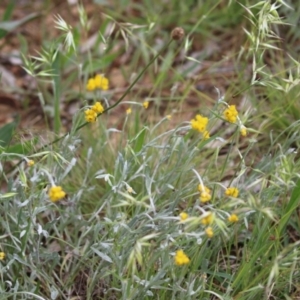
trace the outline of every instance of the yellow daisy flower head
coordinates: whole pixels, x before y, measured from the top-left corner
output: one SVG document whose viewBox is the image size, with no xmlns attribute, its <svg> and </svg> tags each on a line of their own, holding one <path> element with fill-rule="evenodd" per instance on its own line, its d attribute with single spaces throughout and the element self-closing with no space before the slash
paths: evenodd
<svg viewBox="0 0 300 300">
<path fill-rule="evenodd" d="M 237 215 L 236 214 L 232 214 L 228 217 L 228 221 L 232 223 L 234 223 L 238 222 L 239 219 Z"/>
<path fill-rule="evenodd" d="M 189 263 L 190 261 L 189 257 L 185 254 L 183 250 L 177 250 L 174 259 L 175 260 L 175 264 L 179 266 L 184 265 Z"/>
<path fill-rule="evenodd" d="M 144 103 L 143 101 L 143 106 L 146 110 L 149 106 L 149 101 L 145 101 Z"/>
<path fill-rule="evenodd" d="M 171 121 L 172 115 L 168 115 L 166 117 L 169 121 L 170 119 Z"/>
<path fill-rule="evenodd" d="M 100 102 L 96 102 L 92 107 L 91 109 L 96 113 L 99 114 L 99 113 L 103 113 L 104 109 L 101 103 Z"/>
<path fill-rule="evenodd" d="M 205 217 L 201 219 L 201 223 L 204 225 L 208 225 L 212 224 L 214 219 L 214 215 L 210 212 L 208 213 L 204 216 Z"/>
<path fill-rule="evenodd" d="M 98 74 L 94 77 L 96 88 L 98 88 L 102 90 L 108 90 L 109 86 L 109 80 L 105 77 L 99 74 Z"/>
<path fill-rule="evenodd" d="M 205 203 L 211 200 L 211 194 L 206 192 L 202 192 L 200 195 L 200 202 Z"/>
<path fill-rule="evenodd" d="M 205 186 L 201 184 L 198 185 L 198 190 L 200 193 L 200 202 L 204 203 L 210 201 L 211 199 L 211 190 Z"/>
<path fill-rule="evenodd" d="M 87 83 L 86 88 L 88 91 L 93 91 L 97 88 L 96 83 L 94 79 L 95 78 L 90 78 Z"/>
<path fill-rule="evenodd" d="M 206 228 L 205 232 L 208 238 L 212 238 L 214 234 L 212 227 L 207 227 L 209 228 Z"/>
<path fill-rule="evenodd" d="M 203 116 L 199 114 L 197 115 L 196 115 L 195 119 L 190 120 L 192 129 L 199 131 L 201 133 L 203 133 L 206 129 L 206 127 L 208 123 L 208 118 Z"/>
<path fill-rule="evenodd" d="M 50 199 L 52 202 L 56 202 L 64 198 L 66 194 L 63 190 L 61 186 L 53 186 L 49 189 L 48 194 L 48 195 Z"/>
<path fill-rule="evenodd" d="M 189 216 L 186 212 L 182 212 L 178 215 L 180 216 L 180 220 L 181 222 L 186 220 Z"/>
<path fill-rule="evenodd" d="M 231 105 L 226 109 L 225 109 L 223 113 L 224 117 L 227 121 L 231 123 L 235 123 L 237 119 L 238 115 L 238 110 L 237 112 L 236 107 L 235 105 Z"/>
<path fill-rule="evenodd" d="M 30 167 L 31 167 L 36 163 L 32 160 L 28 160 L 27 162 L 27 166 Z"/>
<path fill-rule="evenodd" d="M 4 260 L 6 255 L 4 252 L 0 252 L 0 261 Z"/>
<path fill-rule="evenodd" d="M 85 119 L 86 121 L 91 123 L 95 122 L 97 117 L 97 113 L 93 110 L 91 109 L 87 109 L 85 112 Z"/>
<path fill-rule="evenodd" d="M 247 130 L 245 126 L 241 126 L 240 131 L 241 136 L 243 136 L 243 137 L 247 136 Z"/>
<path fill-rule="evenodd" d="M 225 192 L 225 195 L 230 196 L 236 198 L 238 197 L 239 193 L 239 192 L 238 188 L 232 187 L 228 188 L 227 188 Z"/>
<path fill-rule="evenodd" d="M 97 89 L 106 90 L 108 90 L 109 86 L 109 80 L 105 77 L 99 74 L 98 74 L 92 78 L 89 79 L 87 83 L 86 87 L 88 91 L 93 91 Z"/>
<path fill-rule="evenodd" d="M 129 107 L 126 111 L 127 115 L 128 115 L 132 113 L 132 109 L 130 108 Z"/>
</svg>

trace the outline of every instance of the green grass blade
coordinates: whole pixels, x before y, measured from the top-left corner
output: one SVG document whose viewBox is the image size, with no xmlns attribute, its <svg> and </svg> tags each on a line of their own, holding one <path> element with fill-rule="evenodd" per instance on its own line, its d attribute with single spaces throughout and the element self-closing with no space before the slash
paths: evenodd
<svg viewBox="0 0 300 300">
<path fill-rule="evenodd" d="M 297 208 L 299 206 L 300 198 L 300 180 L 298 180 L 292 192 L 292 194 L 289 202 L 280 220 L 278 230 L 279 235 L 280 237 L 282 233 L 286 227 L 293 213 Z"/>
<path fill-rule="evenodd" d="M 146 128 L 143 128 L 137 136 L 135 140 L 134 151 L 136 153 L 140 152 L 143 146 L 145 138 Z"/>
<path fill-rule="evenodd" d="M 3 147 L 7 147 L 9 144 L 11 140 L 14 133 L 14 131 L 18 124 L 18 120 L 14 120 L 14 121 L 5 125 L 1 128 L 0 129 L 0 146 Z"/>
<path fill-rule="evenodd" d="M 11 18 L 13 10 L 14 10 L 15 5 L 15 1 L 11 1 L 7 6 L 7 7 L 4 13 L 2 21 L 3 19 L 3 21 L 7 21 Z M 7 31 L 2 29 L 0 31 L 0 39 L 4 37 L 7 33 Z"/>
<path fill-rule="evenodd" d="M 18 27 L 35 18 L 40 14 L 34 13 L 32 13 L 27 16 L 19 20 L 15 21 L 6 21 L 0 22 L 0 29 L 5 31 L 10 32 L 14 30 Z"/>
</svg>

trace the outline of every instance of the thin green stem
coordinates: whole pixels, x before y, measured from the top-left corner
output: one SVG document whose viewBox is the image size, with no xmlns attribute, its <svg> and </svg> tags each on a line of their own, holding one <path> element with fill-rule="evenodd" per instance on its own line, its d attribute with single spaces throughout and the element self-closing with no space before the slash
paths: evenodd
<svg viewBox="0 0 300 300">
<path fill-rule="evenodd" d="M 105 109 L 103 113 L 105 113 L 110 110 L 117 106 L 128 94 L 145 72 L 153 63 L 169 46 L 173 40 L 174 39 L 170 39 L 168 43 L 153 57 L 145 67 L 138 75 L 120 98 L 112 105 Z M 70 134 L 70 131 L 62 136 L 53 140 L 53 141 L 42 146 L 33 153 L 36 153 L 45 149 L 45 148 L 54 144 L 66 137 L 66 136 Z M 73 132 L 75 133 L 82 128 L 86 126 L 90 122 L 85 122 L 77 126 Z M 7 174 L 11 172 L 25 160 L 21 159 L 20 161 L 7 172 Z M 100 114 L 96 117 L 98 118 L 101 114 Z"/>
<path fill-rule="evenodd" d="M 157 53 L 149 62 L 146 66 L 139 74 L 131 84 L 120 98 L 112 105 L 105 109 L 103 113 L 105 113 L 118 105 L 128 94 L 137 82 L 143 75 L 145 72 L 153 63 L 169 46 L 173 40 L 171 39 L 160 52 Z M 76 133 L 79 129 L 80 129 L 88 124 L 88 122 L 84 122 L 84 123 L 78 126 L 75 130 Z M 100 113 L 99 115 L 96 117 L 99 117 Z"/>
</svg>

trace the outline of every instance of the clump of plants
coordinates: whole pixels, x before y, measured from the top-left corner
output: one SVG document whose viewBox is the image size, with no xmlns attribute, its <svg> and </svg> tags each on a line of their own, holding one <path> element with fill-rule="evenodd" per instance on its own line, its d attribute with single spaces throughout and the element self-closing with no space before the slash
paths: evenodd
<svg viewBox="0 0 300 300">
<path fill-rule="evenodd" d="M 185 53 L 184 59 L 195 61 L 187 53 L 193 42 L 181 27 L 175 28 L 159 50 L 155 51 L 128 81 L 127 87 L 117 97 L 111 86 L 111 79 L 103 67 L 95 67 L 98 61 L 108 59 L 111 50 L 109 42 L 113 37 L 98 31 L 98 43 L 107 47 L 102 56 L 90 49 L 87 60 L 79 51 L 80 41 L 74 37 L 74 29 L 58 15 L 54 24 L 63 32 L 59 39 L 33 57 L 23 55 L 24 69 L 39 82 L 42 95 L 43 85 L 51 83 L 53 88 L 53 98 L 47 102 L 52 113 L 55 138 L 44 143 L 37 137 L 30 142 L 26 141 L 27 151 L 15 151 L 12 131 L 7 127 L 0 129 L 11 137 L 2 141 L 0 154 L 3 186 L 0 196 L 0 291 L 2 299 L 255 299 L 294 299 L 299 293 L 299 208 L 300 190 L 298 153 L 295 148 L 298 144 L 299 120 L 294 120 L 284 128 L 274 127 L 274 135 L 271 129 L 275 120 L 266 118 L 267 113 L 258 105 L 242 106 L 231 97 L 218 91 L 212 105 L 203 105 L 192 112 L 193 118 L 180 119 L 178 110 L 168 107 L 163 116 L 158 113 L 156 99 L 136 97 L 134 89 L 148 72 L 167 57 L 170 61 L 178 55 L 172 49 Z M 264 1 L 251 6 L 242 5 L 248 15 L 250 29 L 245 27 L 245 43 L 249 48 L 249 54 L 239 53 L 236 59 L 252 59 L 253 75 L 244 96 L 251 98 L 260 88 L 282 87 L 277 79 L 264 71 L 262 59 L 265 53 L 275 51 L 276 36 L 271 26 L 284 23 L 277 13 L 284 1 Z M 78 81 L 78 94 L 80 106 L 72 118 L 72 124 L 68 132 L 63 132 L 60 108 L 63 91 L 63 70 L 75 65 L 73 81 Z M 107 16 L 111 26 L 118 26 L 118 32 L 128 43 L 140 34 L 136 29 L 145 34 L 145 28 L 118 22 Z M 82 35 L 89 35 L 89 23 L 83 6 L 78 6 Z M 262 81 L 257 79 L 257 74 L 265 75 Z M 117 122 L 112 121 L 118 108 Z"/>
</svg>

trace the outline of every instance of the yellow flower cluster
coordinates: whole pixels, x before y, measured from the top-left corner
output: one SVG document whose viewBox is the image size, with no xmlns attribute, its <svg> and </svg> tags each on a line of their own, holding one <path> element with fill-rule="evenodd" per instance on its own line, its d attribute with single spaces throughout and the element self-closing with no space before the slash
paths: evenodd
<svg viewBox="0 0 300 300">
<path fill-rule="evenodd" d="M 0 252 L 0 261 L 4 260 L 6 255 L 5 254 L 4 252 Z"/>
<path fill-rule="evenodd" d="M 175 264 L 179 266 L 186 264 L 187 264 L 191 261 L 190 260 L 186 254 L 185 254 L 183 250 L 178 250 L 177 252 L 176 250 L 175 260 Z"/>
<path fill-rule="evenodd" d="M 89 109 L 85 111 L 85 118 L 87 122 L 94 122 L 96 121 L 97 113 L 96 113 L 91 109 Z"/>
<path fill-rule="evenodd" d="M 100 102 L 96 102 L 92 107 L 91 109 L 97 113 L 97 114 L 102 113 L 103 113 L 104 109 L 101 103 Z"/>
<path fill-rule="evenodd" d="M 98 114 L 103 113 L 104 109 L 101 103 L 100 102 L 96 102 L 91 108 L 92 109 L 87 109 L 85 112 L 85 118 L 87 122 L 95 122 Z"/>
<path fill-rule="evenodd" d="M 206 131 L 206 127 L 208 123 L 208 118 L 206 117 L 204 117 L 198 114 L 199 115 L 196 115 L 195 119 L 190 120 L 192 129 L 199 131 L 201 133 L 205 132 Z M 207 137 L 207 132 L 206 135 Z"/>
<path fill-rule="evenodd" d="M 231 188 L 227 188 L 225 192 L 225 195 L 230 196 L 236 198 L 237 198 L 239 194 L 239 190 L 238 189 L 234 187 L 229 187 Z"/>
<path fill-rule="evenodd" d="M 180 220 L 181 222 L 185 220 L 189 217 L 187 213 L 183 212 L 179 214 L 180 218 Z"/>
<path fill-rule="evenodd" d="M 240 134 L 244 137 L 247 136 L 247 130 L 245 126 L 241 126 L 240 130 Z"/>
<path fill-rule="evenodd" d="M 93 78 L 91 78 L 89 79 L 86 87 L 88 91 L 94 91 L 95 89 L 108 90 L 109 86 L 109 80 L 103 76 L 99 74 L 98 74 Z"/>
<path fill-rule="evenodd" d="M 144 103 L 143 101 L 143 106 L 146 110 L 149 106 L 149 101 L 145 101 Z"/>
<path fill-rule="evenodd" d="M 208 238 L 212 238 L 214 234 L 212 227 L 207 227 L 205 231 L 205 232 L 208 237 Z"/>
<path fill-rule="evenodd" d="M 126 111 L 127 116 L 128 115 L 132 113 L 132 109 L 130 108 L 129 107 Z"/>
<path fill-rule="evenodd" d="M 212 213 L 210 211 L 205 217 L 201 219 L 201 223 L 204 225 L 208 225 L 212 224 L 214 217 Z"/>
<path fill-rule="evenodd" d="M 211 200 L 211 190 L 208 188 L 200 184 L 199 183 L 198 190 L 200 193 L 200 200 L 202 203 L 209 202 L 207 201 Z"/>
<path fill-rule="evenodd" d="M 27 166 L 30 167 L 31 167 L 36 163 L 32 160 L 28 160 L 27 162 Z"/>
<path fill-rule="evenodd" d="M 238 222 L 239 219 L 237 215 L 236 214 L 232 214 L 228 217 L 228 221 L 232 223 L 234 223 Z"/>
<path fill-rule="evenodd" d="M 226 109 L 225 109 L 224 113 L 223 113 L 226 120 L 231 123 L 235 123 L 237 119 L 238 115 L 238 110 L 237 112 L 236 107 L 235 105 L 231 105 Z"/>
<path fill-rule="evenodd" d="M 52 202 L 56 202 L 60 200 L 65 197 L 66 193 L 63 191 L 61 186 L 52 186 L 49 190 L 48 195 L 50 199 Z"/>
</svg>

